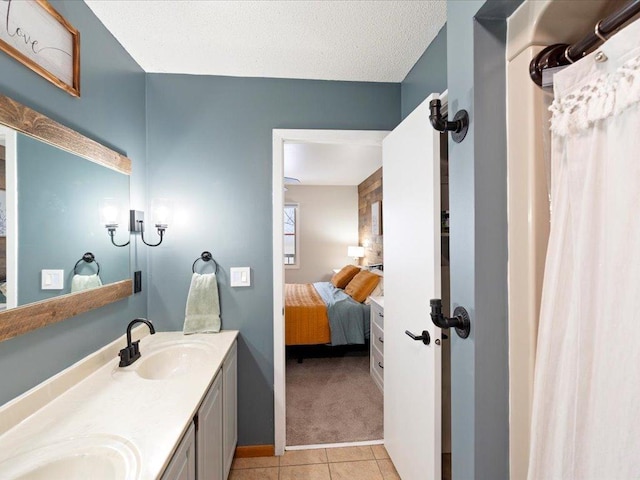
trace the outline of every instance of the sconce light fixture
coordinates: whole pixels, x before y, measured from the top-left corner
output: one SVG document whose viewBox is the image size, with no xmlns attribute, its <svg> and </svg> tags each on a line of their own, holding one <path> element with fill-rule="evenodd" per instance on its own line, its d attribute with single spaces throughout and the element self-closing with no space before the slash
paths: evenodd
<svg viewBox="0 0 640 480">
<path fill-rule="evenodd" d="M 121 209 L 118 201 L 112 198 L 104 198 L 100 204 L 100 221 L 106 228 L 111 239 L 112 244 L 117 247 L 124 247 L 130 244 L 129 240 L 123 244 L 117 244 L 114 239 L 115 233 L 119 225 Z"/>
<path fill-rule="evenodd" d="M 152 201 L 151 216 L 160 238 L 158 242 L 153 244 L 147 242 L 144 237 L 144 212 L 136 210 L 129 210 L 129 232 L 134 233 L 139 232 L 142 240 L 145 245 L 152 247 L 158 246 L 162 243 L 165 232 L 172 220 L 172 201 L 165 199 L 157 199 Z M 100 208 L 100 220 L 107 230 L 113 245 L 117 247 L 124 247 L 130 244 L 130 240 L 123 244 L 117 244 L 114 239 L 115 234 L 120 222 L 120 207 L 117 201 L 113 199 L 107 198 L 101 201 Z"/>
<path fill-rule="evenodd" d="M 164 233 L 168 227 L 172 220 L 173 207 L 171 201 L 164 198 L 152 200 L 151 214 L 152 222 L 156 227 L 160 240 L 154 244 L 147 243 L 144 237 L 144 222 L 143 218 L 137 219 L 136 220 L 140 227 L 139 229 L 143 243 L 148 246 L 153 247 L 159 246 L 163 240 Z"/>
<path fill-rule="evenodd" d="M 360 258 L 364 257 L 364 247 L 360 246 L 348 246 L 348 249 L 347 254 L 349 257 L 353 257 L 355 263 L 357 264 Z"/>
</svg>

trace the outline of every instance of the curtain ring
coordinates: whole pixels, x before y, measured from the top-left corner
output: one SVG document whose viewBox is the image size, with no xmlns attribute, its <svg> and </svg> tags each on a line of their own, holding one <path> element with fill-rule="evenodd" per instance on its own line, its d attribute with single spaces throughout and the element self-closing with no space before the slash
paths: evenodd
<svg viewBox="0 0 640 480">
<path fill-rule="evenodd" d="M 570 62 L 571 64 L 576 63 L 570 58 L 569 53 L 569 49 L 571 48 L 570 44 L 569 46 L 567 46 L 564 52 L 564 56 L 566 60 Z"/>
<path fill-rule="evenodd" d="M 595 26 L 594 32 L 597 37 L 604 42 L 606 42 L 608 39 L 601 33 L 600 29 L 600 25 L 602 21 L 601 19 Z"/>
</svg>

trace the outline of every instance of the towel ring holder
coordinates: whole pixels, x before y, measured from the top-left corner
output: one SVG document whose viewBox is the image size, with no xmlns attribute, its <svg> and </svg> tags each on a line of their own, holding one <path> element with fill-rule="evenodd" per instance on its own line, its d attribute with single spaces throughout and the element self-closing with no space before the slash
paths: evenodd
<svg viewBox="0 0 640 480">
<path fill-rule="evenodd" d="M 205 251 L 193 262 L 192 268 L 192 272 L 195 273 L 195 266 L 198 261 L 201 260 L 204 262 L 207 262 L 212 261 L 215 265 L 215 273 L 217 274 L 219 270 L 219 266 L 218 264 L 212 256 L 211 252 Z"/>
<path fill-rule="evenodd" d="M 82 258 L 77 261 L 74 267 L 74 274 L 77 274 L 77 269 L 78 265 L 82 262 L 91 263 L 95 262 L 95 265 L 96 263 L 98 269 L 96 274 L 99 275 L 100 271 L 100 267 L 99 263 L 95 260 L 95 256 L 90 252 L 86 252 L 82 257 Z"/>
</svg>

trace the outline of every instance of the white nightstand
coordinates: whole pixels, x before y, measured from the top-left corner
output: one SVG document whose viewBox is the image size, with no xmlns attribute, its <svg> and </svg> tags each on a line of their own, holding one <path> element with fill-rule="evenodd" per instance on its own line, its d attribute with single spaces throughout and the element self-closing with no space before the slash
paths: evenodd
<svg viewBox="0 0 640 480">
<path fill-rule="evenodd" d="M 384 302 L 384 297 L 370 297 L 371 301 L 370 306 L 371 323 L 370 338 L 370 375 L 380 389 L 384 394 Z"/>
</svg>

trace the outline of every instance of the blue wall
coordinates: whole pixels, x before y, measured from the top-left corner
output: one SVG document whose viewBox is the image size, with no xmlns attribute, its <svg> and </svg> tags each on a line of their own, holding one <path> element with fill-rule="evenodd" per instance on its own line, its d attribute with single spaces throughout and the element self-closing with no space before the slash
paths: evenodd
<svg viewBox="0 0 640 480">
<path fill-rule="evenodd" d="M 149 197 L 171 196 L 175 203 L 176 226 L 169 226 L 163 245 L 153 250 L 150 259 L 149 316 L 163 329 L 181 329 L 193 261 L 205 250 L 209 250 L 220 265 L 219 285 L 223 329 L 240 329 L 239 356 L 239 445 L 274 444 L 273 410 L 272 219 L 272 129 L 285 128 L 318 129 L 359 129 L 384 130 L 394 128 L 400 121 L 400 85 L 391 84 L 150 74 L 147 78 L 148 154 L 152 168 L 149 172 Z M 251 266 L 252 286 L 248 288 L 229 288 L 228 267 Z"/>
<path fill-rule="evenodd" d="M 74 98 L 5 54 L 0 54 L 0 92 L 92 138 L 128 155 L 132 160 L 131 195 L 134 207 L 143 207 L 146 164 L 145 100 L 145 74 L 82 1 L 55 1 L 51 4 L 81 32 L 81 98 Z M 0 405 L 123 334 L 129 319 L 146 315 L 146 292 L 94 311 L 7 341 L 0 343 Z M 133 267 L 139 266 L 146 270 L 143 250 L 140 255 L 134 248 L 131 255 Z"/>
<path fill-rule="evenodd" d="M 447 26 L 445 24 L 417 62 L 412 68 L 403 81 L 401 85 L 401 113 L 403 119 L 417 107 L 426 97 L 432 93 L 441 93 L 447 89 Z"/>
<path fill-rule="evenodd" d="M 506 106 L 505 65 L 506 19 L 522 0 L 457 1 L 448 1 L 447 58 L 450 115 L 464 108 L 470 113 L 470 127 L 466 138 L 459 144 L 449 141 L 450 244 L 452 307 L 462 305 L 468 309 L 471 319 L 471 336 L 463 340 L 452 334 L 451 354 L 452 364 L 452 477 L 460 480 L 509 478 L 508 336 L 507 319 L 507 260 Z"/>
</svg>

